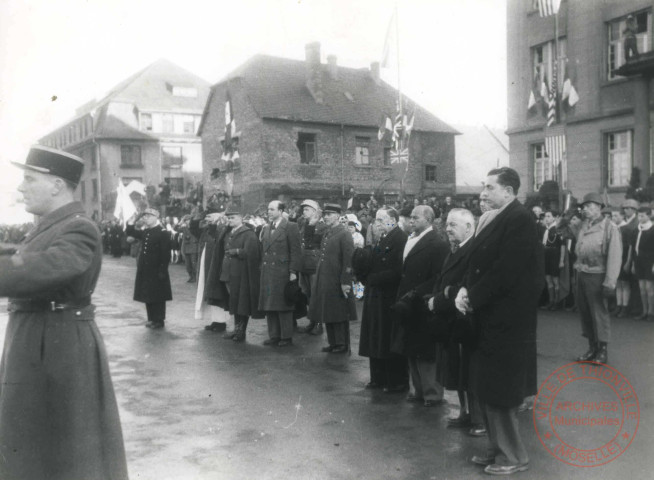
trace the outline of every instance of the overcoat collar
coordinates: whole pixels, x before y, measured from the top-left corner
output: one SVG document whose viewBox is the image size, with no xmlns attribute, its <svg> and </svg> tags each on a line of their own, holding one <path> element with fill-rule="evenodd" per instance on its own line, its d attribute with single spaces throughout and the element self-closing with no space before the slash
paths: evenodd
<svg viewBox="0 0 654 480">
<path fill-rule="evenodd" d="M 430 242 L 433 241 L 433 237 L 436 236 L 436 232 L 433 229 L 424 235 L 413 247 L 408 254 L 404 260 L 405 264 L 407 259 L 427 247 Z"/>
<path fill-rule="evenodd" d="M 83 206 L 80 202 L 75 201 L 70 203 L 69 203 L 40 218 L 38 225 L 26 235 L 26 242 L 30 240 L 36 236 L 61 220 L 70 216 L 79 214 L 84 215 L 85 213 Z"/>
<path fill-rule="evenodd" d="M 385 246 L 390 243 L 394 240 L 396 236 L 398 236 L 401 229 L 397 226 L 396 226 L 382 238 L 380 239 L 379 244 L 381 246 Z"/>
<path fill-rule="evenodd" d="M 519 201 L 516 198 L 499 213 L 490 223 L 485 226 L 481 232 L 470 241 L 467 243 L 474 243 L 475 245 L 481 242 L 500 224 L 502 219 L 520 205 Z"/>
<path fill-rule="evenodd" d="M 473 239 L 472 238 L 456 251 L 456 252 L 448 254 L 445 260 L 442 270 L 441 275 L 452 269 L 464 258 L 466 254 L 469 249 Z"/>
<path fill-rule="evenodd" d="M 272 224 L 268 225 L 269 236 L 269 240 L 268 245 L 264 248 L 267 250 L 278 237 L 285 233 L 288 224 L 288 220 L 286 218 L 282 218 L 277 227 L 272 231 Z"/>
</svg>

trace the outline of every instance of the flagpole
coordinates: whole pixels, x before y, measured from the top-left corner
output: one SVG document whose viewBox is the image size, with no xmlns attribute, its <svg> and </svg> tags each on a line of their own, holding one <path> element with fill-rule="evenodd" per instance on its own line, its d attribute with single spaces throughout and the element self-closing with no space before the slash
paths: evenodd
<svg viewBox="0 0 654 480">
<path fill-rule="evenodd" d="M 398 3 L 396 1 L 395 6 L 395 19 L 397 62 L 397 75 L 398 97 L 398 110 L 400 122 L 404 122 L 403 109 L 403 102 L 401 90 L 400 59 L 399 23 Z M 405 194 L 405 181 L 408 170 L 409 160 L 408 144 L 407 147 L 407 160 L 404 172 L 400 181 L 400 202 L 403 202 Z M 401 162 L 400 157 L 403 150 L 403 134 L 406 126 L 402 123 L 402 130 L 400 133 L 398 140 L 398 162 Z"/>
</svg>

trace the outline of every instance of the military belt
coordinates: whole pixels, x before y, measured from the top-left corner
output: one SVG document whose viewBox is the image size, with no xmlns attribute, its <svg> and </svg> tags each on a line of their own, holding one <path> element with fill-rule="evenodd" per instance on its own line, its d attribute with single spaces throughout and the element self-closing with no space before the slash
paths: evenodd
<svg viewBox="0 0 654 480">
<path fill-rule="evenodd" d="M 65 302 L 60 302 L 44 300 L 36 300 L 16 299 L 10 300 L 8 307 L 9 312 L 43 312 L 48 311 L 53 312 L 57 312 L 69 310 L 81 309 L 91 305 L 91 297 L 87 297 L 80 299 L 76 299 Z"/>
</svg>

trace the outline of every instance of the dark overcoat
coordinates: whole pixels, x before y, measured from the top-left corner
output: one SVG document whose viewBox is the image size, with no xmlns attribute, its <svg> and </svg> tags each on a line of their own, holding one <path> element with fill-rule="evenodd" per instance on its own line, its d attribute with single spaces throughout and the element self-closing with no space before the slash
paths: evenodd
<svg viewBox="0 0 654 480">
<path fill-rule="evenodd" d="M 474 326 L 471 318 L 462 316 L 455 307 L 454 301 L 463 282 L 465 277 L 472 238 L 471 238 L 455 252 L 448 255 L 445 260 L 442 271 L 436 281 L 434 291 L 434 312 L 432 318 L 437 325 L 438 333 L 443 332 L 437 371 L 437 378 L 444 387 L 451 390 L 466 390 L 468 385 L 469 362 L 471 351 L 474 345 Z"/>
<path fill-rule="evenodd" d="M 127 480 L 127 470 L 119 416 L 103 340 L 94 320 L 94 306 L 58 311 L 25 311 L 13 306 L 15 301 L 28 299 L 82 305 L 89 302 L 100 272 L 102 257 L 101 236 L 95 224 L 84 216 L 84 208 L 79 202 L 72 202 L 41 218 L 38 226 L 29 233 L 16 255 L 0 257 L 0 297 L 10 297 L 10 310 L 3 353 L 0 363 L 0 478 L 4 480 L 46 479 L 51 480 L 87 479 L 110 480 Z"/>
<path fill-rule="evenodd" d="M 229 308 L 229 295 L 223 283 L 219 281 L 220 273 L 222 266 L 222 261 L 224 254 L 224 236 L 229 232 L 230 228 L 226 225 L 204 224 L 198 219 L 191 219 L 189 228 L 193 235 L 198 238 L 198 259 L 197 278 L 199 286 L 199 276 L 204 274 L 204 280 L 203 301 L 206 301 L 209 305 L 218 306 L 226 310 Z M 200 269 L 201 264 L 205 269 Z M 204 263 L 201 262 L 204 255 Z"/>
<path fill-rule="evenodd" d="M 270 311 L 291 311 L 295 308 L 294 304 L 287 302 L 284 295 L 284 288 L 289 281 L 291 272 L 298 273 L 301 268 L 301 247 L 299 231 L 297 224 L 290 222 L 286 219 L 282 219 L 277 227 L 273 231 L 270 224 L 264 226 L 261 235 L 262 259 L 259 301 L 259 310 L 263 312 Z"/>
<path fill-rule="evenodd" d="M 310 318 L 317 323 L 338 323 L 356 320 L 356 308 L 352 294 L 345 298 L 340 285 L 351 285 L 353 280 L 351 262 L 354 246 L 352 236 L 348 230 L 342 225 L 338 224 L 325 232 L 322 239 L 320 257 L 316 272 L 315 289 L 312 293 L 310 301 Z"/>
<path fill-rule="evenodd" d="M 126 234 L 141 241 L 141 246 L 137 261 L 137 268 L 133 300 L 145 303 L 154 303 L 172 300 L 172 294 L 168 268 L 171 256 L 171 245 L 170 234 L 163 226 L 159 225 L 143 230 L 137 230 L 134 226 L 127 224 Z"/>
<path fill-rule="evenodd" d="M 226 241 L 225 250 L 229 251 L 238 249 L 238 254 L 230 256 L 227 266 L 227 274 L 229 289 L 229 311 L 232 315 L 236 314 L 247 316 L 260 316 L 258 309 L 261 254 L 258 238 L 252 229 L 244 225 L 236 230 L 231 232 Z"/>
<path fill-rule="evenodd" d="M 470 388 L 485 403 L 499 407 L 515 407 L 522 403 L 524 398 L 536 393 L 536 333 L 537 305 L 543 276 L 542 255 L 536 236 L 536 228 L 532 214 L 515 199 L 476 235 L 470 246 L 470 254 L 465 282 L 478 332 L 478 345 L 471 357 Z"/>
<path fill-rule="evenodd" d="M 425 360 L 434 360 L 436 353 L 436 341 L 431 331 L 429 315 L 423 297 L 433 292 L 435 281 L 440 273 L 445 259 L 449 252 L 449 245 L 439 237 L 437 233 L 432 230 L 424 235 L 411 250 L 403 262 L 400 284 L 398 290 L 398 298 L 402 297 L 413 290 L 413 297 L 411 313 L 404 315 L 394 315 L 393 330 L 391 334 L 391 351 L 410 357 L 419 358 Z"/>
<path fill-rule="evenodd" d="M 396 300 L 401 276 L 403 251 L 408 235 L 397 226 L 381 239 L 377 245 L 371 248 L 371 269 L 363 282 L 365 286 L 359 348 L 359 355 L 374 358 L 388 358 L 392 356 L 390 351 L 391 331 L 393 322 L 390 308 Z"/>
</svg>

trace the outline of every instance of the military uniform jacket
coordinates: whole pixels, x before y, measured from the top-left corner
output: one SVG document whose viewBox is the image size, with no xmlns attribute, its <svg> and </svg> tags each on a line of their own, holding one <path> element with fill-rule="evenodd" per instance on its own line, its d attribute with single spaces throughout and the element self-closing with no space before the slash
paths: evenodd
<svg viewBox="0 0 654 480">
<path fill-rule="evenodd" d="M 315 283 L 315 289 L 312 293 L 310 301 L 310 318 L 314 321 L 320 323 L 335 323 L 351 321 L 356 319 L 356 313 L 353 295 L 345 298 L 340 285 L 351 285 L 353 278 L 352 274 L 351 261 L 354 248 L 352 237 L 350 233 L 344 226 L 339 224 L 330 228 L 323 236 L 322 241 L 320 258 L 317 268 Z"/>
<path fill-rule="evenodd" d="M 35 300 L 81 305 L 89 302 L 101 269 L 102 253 L 101 236 L 95 224 L 85 216 L 82 204 L 72 202 L 41 218 L 38 226 L 29 233 L 14 257 L 0 256 L 0 297 L 10 297 L 10 311 L 0 369 L 0 478 L 4 480 L 26 480 L 39 479 L 58 480 L 81 479 L 116 480 L 128 479 L 119 417 L 103 341 L 94 319 L 94 305 L 57 311 L 43 310 L 28 311 L 12 306 L 15 300 Z"/>
<path fill-rule="evenodd" d="M 261 235 L 262 259 L 259 305 L 259 310 L 263 312 L 270 311 L 294 311 L 294 305 L 287 302 L 284 295 L 284 289 L 289 280 L 291 272 L 299 273 L 301 266 L 301 251 L 299 231 L 297 224 L 290 222 L 286 219 L 282 219 L 277 227 L 273 231 L 270 225 L 265 225 Z"/>
<path fill-rule="evenodd" d="M 134 225 L 127 225 L 126 234 L 141 240 L 141 247 L 137 262 L 137 268 L 133 300 L 145 303 L 154 303 L 172 300 L 172 294 L 168 268 L 171 256 L 171 243 L 169 234 L 161 224 L 145 230 L 136 230 Z"/>
<path fill-rule="evenodd" d="M 182 253 L 187 254 L 198 254 L 198 238 L 194 236 L 191 232 L 189 227 L 182 228 Z"/>
<path fill-rule="evenodd" d="M 229 313 L 247 316 L 260 316 L 258 311 L 259 287 L 261 256 L 259 242 L 254 231 L 243 224 L 240 228 L 231 231 L 225 240 L 225 252 L 237 250 L 238 254 L 230 256 L 226 267 L 227 272 L 221 272 L 226 275 L 229 288 Z"/>
</svg>

